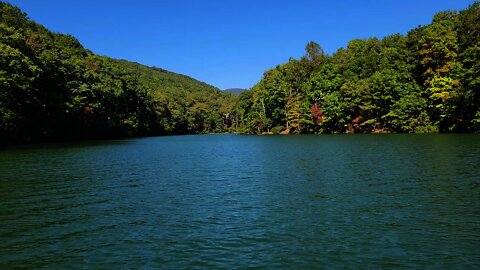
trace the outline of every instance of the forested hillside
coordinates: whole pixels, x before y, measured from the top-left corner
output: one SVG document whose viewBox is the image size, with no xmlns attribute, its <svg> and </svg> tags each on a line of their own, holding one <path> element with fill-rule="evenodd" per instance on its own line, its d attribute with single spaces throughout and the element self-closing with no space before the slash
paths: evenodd
<svg viewBox="0 0 480 270">
<path fill-rule="evenodd" d="M 69 35 L 53 33 L 41 25 L 32 21 L 17 8 L 7 3 L 0 2 L 0 141 L 31 141 L 151 135 L 220 132 L 226 131 L 228 120 L 224 118 L 233 105 L 235 97 L 216 88 L 188 77 L 156 68 L 147 67 L 139 64 L 96 55 L 82 46 L 77 39 Z"/>
<path fill-rule="evenodd" d="M 53 140 L 215 132 L 266 133 L 284 133 L 407 132 L 411 133 L 432 132 L 480 132 L 480 3 L 476 2 L 461 12 L 449 11 L 436 14 L 431 24 L 411 30 L 407 35 L 395 34 L 382 38 L 358 39 L 350 41 L 346 48 L 341 48 L 332 55 L 327 55 L 316 42 L 307 43 L 305 56 L 300 59 L 293 59 L 265 72 L 263 79 L 250 90 L 235 96 L 183 75 L 176 74 L 162 69 L 96 55 L 82 46 L 77 39 L 71 36 L 52 32 L 31 20 L 19 9 L 7 3 L 0 2 L 0 142 Z"/>
<path fill-rule="evenodd" d="M 242 93 L 233 113 L 235 124 L 241 131 L 248 133 L 333 133 L 356 132 L 469 132 L 480 131 L 480 3 L 476 2 L 465 10 L 459 12 L 451 11 L 442 12 L 435 15 L 431 24 L 411 30 L 407 35 L 395 34 L 382 38 L 357 39 L 349 42 L 346 48 L 342 48 L 330 56 L 326 55 L 318 44 L 311 42 L 306 46 L 306 55 L 299 60 L 291 58 L 288 62 L 265 72 L 262 80 L 249 91 Z"/>
</svg>

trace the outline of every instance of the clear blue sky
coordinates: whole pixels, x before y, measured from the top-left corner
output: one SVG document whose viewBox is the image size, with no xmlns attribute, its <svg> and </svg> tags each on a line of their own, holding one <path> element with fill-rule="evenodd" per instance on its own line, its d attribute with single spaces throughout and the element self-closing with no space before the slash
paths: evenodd
<svg viewBox="0 0 480 270">
<path fill-rule="evenodd" d="M 83 45 L 95 53 L 128 60 L 185 74 L 223 89 L 234 87 L 249 88 L 259 80 L 265 70 L 287 61 L 289 57 L 299 57 L 304 54 L 304 47 L 308 41 L 313 40 L 320 44 L 327 53 L 331 54 L 354 38 L 382 37 L 394 33 L 405 33 L 416 26 L 428 24 L 435 13 L 444 10 L 465 8 L 475 1 L 457 0 L 295 0 L 287 1 L 273 0 L 93 0 L 6 0 L 27 12 L 30 18 L 56 32 L 71 34 L 78 38 Z"/>
</svg>

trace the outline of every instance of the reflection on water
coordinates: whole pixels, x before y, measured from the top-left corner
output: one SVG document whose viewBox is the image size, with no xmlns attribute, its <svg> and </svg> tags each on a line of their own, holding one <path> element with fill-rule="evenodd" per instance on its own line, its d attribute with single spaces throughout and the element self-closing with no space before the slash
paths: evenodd
<svg viewBox="0 0 480 270">
<path fill-rule="evenodd" d="M 97 142 L 11 147 L 0 151 L 0 268 L 55 268 L 76 267 L 99 268 L 122 266 L 129 268 L 153 267 L 178 268 L 240 267 L 303 268 L 362 266 L 366 267 L 473 268 L 480 265 L 480 189 L 480 135 L 399 135 L 267 136 L 207 135 L 163 137 Z"/>
</svg>

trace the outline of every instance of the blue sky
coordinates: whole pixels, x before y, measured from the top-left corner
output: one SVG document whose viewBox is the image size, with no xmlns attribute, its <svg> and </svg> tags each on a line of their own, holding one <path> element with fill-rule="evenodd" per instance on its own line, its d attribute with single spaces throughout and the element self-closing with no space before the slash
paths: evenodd
<svg viewBox="0 0 480 270">
<path fill-rule="evenodd" d="M 331 54 L 354 38 L 382 37 L 394 33 L 405 33 L 416 26 L 428 24 L 436 12 L 449 9 L 457 10 L 465 8 L 475 1 L 455 0 L 324 0 L 294 0 L 290 1 L 274 0 L 135 0 L 40 0 L 6 0 L 27 12 L 30 18 L 54 31 L 74 35 L 87 48 L 98 54 L 138 62 L 146 65 L 159 67 L 179 73 L 185 74 L 223 89 L 233 87 L 250 88 L 260 79 L 264 71 L 286 61 L 291 57 L 297 58 L 303 55 L 306 43 L 312 40 L 320 44 L 327 53 Z"/>
</svg>

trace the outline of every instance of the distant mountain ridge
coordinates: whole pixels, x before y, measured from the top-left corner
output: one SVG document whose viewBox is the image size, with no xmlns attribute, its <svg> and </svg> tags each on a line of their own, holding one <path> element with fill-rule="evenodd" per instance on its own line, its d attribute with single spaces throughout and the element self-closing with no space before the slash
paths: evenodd
<svg viewBox="0 0 480 270">
<path fill-rule="evenodd" d="M 222 91 L 230 93 L 237 95 L 238 95 L 246 91 L 248 91 L 248 89 L 240 88 L 228 88 L 230 89 L 226 89 Z"/>
</svg>

